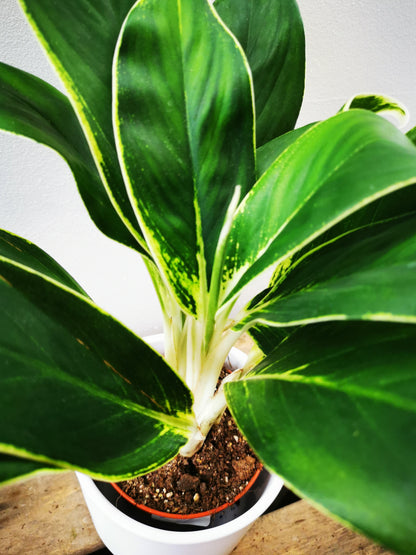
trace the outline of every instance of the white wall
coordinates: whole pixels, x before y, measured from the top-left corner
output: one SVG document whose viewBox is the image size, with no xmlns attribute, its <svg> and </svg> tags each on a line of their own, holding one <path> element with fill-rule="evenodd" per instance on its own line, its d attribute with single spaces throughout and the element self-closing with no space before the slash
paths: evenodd
<svg viewBox="0 0 416 555">
<path fill-rule="evenodd" d="M 99 304 L 141 334 L 151 333 L 161 328 L 161 317 L 156 298 L 142 262 L 133 252 L 103 237 L 91 223 L 79 197 L 71 175 L 64 162 L 53 152 L 28 140 L 0 132 L 0 226 L 34 241 L 60 262 L 81 284 Z M 359 92 L 380 92 L 394 96 L 406 104 L 411 112 L 410 126 L 416 125 L 416 39 L 414 31 L 416 20 L 416 0 L 298 0 L 304 20 L 307 44 L 307 77 L 304 104 L 299 120 L 300 125 L 332 115 L 352 95 Z M 36 74 L 59 88 L 59 83 L 25 21 L 15 0 L 0 0 L 0 60 Z"/>
<path fill-rule="evenodd" d="M 405 130 L 416 125 L 416 36 L 414 31 L 416 24 L 416 0 L 298 0 L 305 28 L 307 51 L 307 70 L 304 106 L 297 124 L 302 124 L 329 116 L 339 109 L 348 98 L 358 93 L 367 92 L 383 93 L 395 97 L 404 103 L 410 111 L 410 121 Z"/>
</svg>

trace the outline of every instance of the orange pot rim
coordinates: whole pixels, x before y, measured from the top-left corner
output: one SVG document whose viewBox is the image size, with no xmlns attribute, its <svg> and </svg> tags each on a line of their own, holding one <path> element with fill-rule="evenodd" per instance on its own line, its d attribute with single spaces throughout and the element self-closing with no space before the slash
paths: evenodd
<svg viewBox="0 0 416 555">
<path fill-rule="evenodd" d="M 111 482 L 111 484 L 116 491 L 129 503 L 146 512 L 159 517 L 178 520 L 190 520 L 210 516 L 224 510 L 232 505 L 240 499 L 254 484 L 263 469 L 262 464 L 255 472 L 243 490 L 234 497 L 232 501 L 227 502 L 220 506 L 210 510 L 196 513 L 186 514 L 178 514 L 165 512 L 154 509 L 142 504 L 140 504 L 133 500 L 128 494 L 123 491 L 117 483 Z"/>
</svg>

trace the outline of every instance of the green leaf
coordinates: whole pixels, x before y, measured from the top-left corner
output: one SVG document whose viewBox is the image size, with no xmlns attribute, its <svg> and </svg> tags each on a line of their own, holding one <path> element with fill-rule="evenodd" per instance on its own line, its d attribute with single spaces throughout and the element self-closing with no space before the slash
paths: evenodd
<svg viewBox="0 0 416 555">
<path fill-rule="evenodd" d="M 115 89 L 117 97 L 115 115 L 119 148 L 134 204 L 152 252 L 185 310 L 196 314 L 205 302 L 205 271 L 209 282 L 218 240 L 227 210 L 236 189 L 239 185 L 244 196 L 254 182 L 254 151 L 251 83 L 246 61 L 240 48 L 206 0 L 169 0 L 163 3 L 155 0 L 143 0 L 134 7 L 124 25 L 115 62 Z"/>
<path fill-rule="evenodd" d="M 416 186 L 412 185 L 395 191 L 383 197 L 360 209 L 330 228 L 299 251 L 291 258 L 289 267 L 312 250 L 345 234 L 364 227 L 380 223 L 386 220 L 404 216 L 413 212 L 416 205 Z M 276 270 L 271 283 L 272 287 L 288 269 L 287 261 L 285 261 Z"/>
<path fill-rule="evenodd" d="M 346 103 L 342 107 L 340 111 L 345 111 L 353 109 L 362 109 L 371 111 L 375 113 L 390 115 L 396 119 L 400 127 L 404 126 L 407 122 L 409 117 L 408 111 L 404 105 L 395 99 L 383 95 L 369 94 L 360 94 L 353 97 Z"/>
<path fill-rule="evenodd" d="M 280 475 L 298 492 L 337 517 L 400 553 L 414 553 L 416 549 L 416 536 L 414 524 L 416 520 L 416 481 L 415 477 L 416 451 L 416 325 L 369 323 L 336 323 L 303 327 L 278 346 L 246 379 L 226 384 L 225 391 L 233 415 L 249 442 L 266 465 Z"/>
<path fill-rule="evenodd" d="M 44 275 L 53 280 L 87 297 L 88 296 L 75 280 L 53 259 L 41 249 L 32 243 L 18 236 L 4 230 L 0 230 L 0 257 L 12 260 L 19 264 Z"/>
<path fill-rule="evenodd" d="M 311 251 L 289 268 L 284 276 L 277 282 L 275 287 L 258 306 L 248 311 L 248 315 L 239 323 L 239 328 L 250 322 L 281 326 L 296 325 L 319 321 L 355 319 L 397 321 L 416 323 L 416 298 L 414 294 L 416 290 L 416 220 L 414 213 L 409 216 L 369 226 L 336 239 Z"/>
<path fill-rule="evenodd" d="M 362 109 L 371 111 L 375 113 L 392 113 L 403 126 L 406 122 L 408 115 L 407 109 L 400 103 L 392 98 L 378 95 L 367 95 L 361 94 L 352 98 L 342 107 L 340 111 L 347 111 L 353 109 Z M 269 167 L 283 151 L 308 130 L 317 123 L 312 123 L 299 128 L 295 129 L 284 134 L 268 142 L 257 149 L 257 174 L 259 178 Z M 409 137 L 411 132 L 408 132 Z"/>
<path fill-rule="evenodd" d="M 290 264 L 290 258 L 312 241 L 342 220 L 382 197 L 416 182 L 416 150 L 413 144 L 391 124 L 382 118 L 368 111 L 355 110 L 342 113 L 312 127 L 282 153 L 244 199 L 236 215 L 230 237 L 227 266 L 224 275 L 224 291 L 228 298 L 236 294 L 242 287 L 268 267 L 282 263 Z"/>
<path fill-rule="evenodd" d="M 152 470 L 176 455 L 191 433 L 192 418 L 191 413 L 192 399 L 189 390 L 164 360 L 145 343 L 108 315 L 100 311 L 91 301 L 41 274 L 7 258 L 0 256 L 0 290 L 2 309 L 0 319 L 2 366 L 0 377 L 0 452 L 66 468 L 79 469 L 99 478 L 119 480 Z"/>
<path fill-rule="evenodd" d="M 258 324 L 257 324 L 249 328 L 248 333 L 257 345 L 258 348 L 266 355 L 270 353 L 279 343 L 289 335 L 294 332 L 297 328 L 293 327 L 281 328 L 283 327 L 274 327 Z"/>
<path fill-rule="evenodd" d="M 256 135 L 258 147 L 293 128 L 299 113 L 303 96 L 305 69 L 305 41 L 302 20 L 295 0 L 227 0 L 217 0 L 214 7 L 241 44 L 246 54 L 252 71 L 256 106 Z"/>
<path fill-rule="evenodd" d="M 61 471 L 63 470 L 35 461 L 33 461 L 0 453 L 0 486 L 3 485 L 12 483 L 40 472 L 46 472 Z"/>
<path fill-rule="evenodd" d="M 120 217 L 144 250 L 146 246 L 143 240 L 140 229 L 131 207 L 122 177 L 115 146 L 112 124 L 112 63 L 114 51 L 121 26 L 134 0 L 67 0 L 63 3 L 52 0 L 19 0 L 22 7 L 37 36 L 43 45 L 48 56 L 66 87 L 73 107 L 79 118 L 106 190 Z"/>
<path fill-rule="evenodd" d="M 416 145 L 416 127 L 413 128 L 406 133 L 408 134 L 406 134 L 411 141 Z"/>
<path fill-rule="evenodd" d="M 105 190 L 79 123 L 67 98 L 53 87 L 34 76 L 0 62 L 0 128 L 10 132 L 26 136 L 53 149 L 65 159 L 69 166 L 77 183 L 78 189 L 91 218 L 100 230 L 108 236 L 128 246 L 142 250 L 117 215 Z"/>
<path fill-rule="evenodd" d="M 257 162 L 257 176 L 260 177 L 265 173 L 277 158 L 294 142 L 302 135 L 316 124 L 312 123 L 288 132 L 268 142 L 256 150 Z"/>
</svg>

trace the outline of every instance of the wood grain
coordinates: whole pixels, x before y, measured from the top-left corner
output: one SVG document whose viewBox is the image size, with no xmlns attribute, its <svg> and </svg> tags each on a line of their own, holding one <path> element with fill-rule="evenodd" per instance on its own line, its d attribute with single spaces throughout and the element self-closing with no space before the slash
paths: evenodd
<svg viewBox="0 0 416 555">
<path fill-rule="evenodd" d="M 66 472 L 57 474 L 41 475 L 28 479 L 21 483 L 0 488 L 0 555 L 82 555 L 94 552 L 103 545 L 96 532 L 91 520 L 74 472 Z"/>
<path fill-rule="evenodd" d="M 387 555 L 392 553 L 373 543 L 366 538 L 346 528 L 342 525 L 325 516 L 309 505 L 306 501 L 302 500 L 266 515 L 258 519 L 235 549 L 232 555 L 277 555 L 281 554 L 300 555 L 382 555 Z"/>
</svg>

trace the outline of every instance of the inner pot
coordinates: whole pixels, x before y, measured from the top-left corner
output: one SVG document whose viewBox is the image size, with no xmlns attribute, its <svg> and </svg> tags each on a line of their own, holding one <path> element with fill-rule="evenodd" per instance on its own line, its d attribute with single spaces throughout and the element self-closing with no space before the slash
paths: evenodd
<svg viewBox="0 0 416 555">
<path fill-rule="evenodd" d="M 260 468 L 255 470 L 253 475 L 241 492 L 236 495 L 232 500 L 212 509 L 188 514 L 176 514 L 158 510 L 143 504 L 138 503 L 131 497 L 116 483 L 111 483 L 112 487 L 126 500 L 133 505 L 144 511 L 161 518 L 166 518 L 176 520 L 180 520 L 197 519 L 215 514 L 224 510 L 243 497 L 250 489 L 253 486 L 260 474 L 262 469 Z"/>
<path fill-rule="evenodd" d="M 270 477 L 269 473 L 264 469 L 259 469 L 255 474 L 241 494 L 231 502 L 210 511 L 188 515 L 174 515 L 153 510 L 148 507 L 137 504 L 119 488 L 110 483 L 95 481 L 97 487 L 110 503 L 124 514 L 137 522 L 163 530 L 180 531 L 215 528 L 240 516 L 250 509 L 260 498 L 265 489 Z"/>
</svg>

